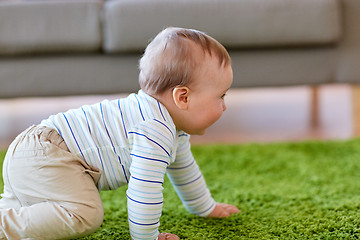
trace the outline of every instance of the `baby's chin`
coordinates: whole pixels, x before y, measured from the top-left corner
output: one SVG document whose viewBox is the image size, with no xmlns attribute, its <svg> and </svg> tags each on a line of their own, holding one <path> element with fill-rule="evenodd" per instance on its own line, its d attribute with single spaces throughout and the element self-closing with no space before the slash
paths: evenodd
<svg viewBox="0 0 360 240">
<path fill-rule="evenodd" d="M 207 129 L 202 130 L 198 131 L 195 133 L 189 134 L 192 135 L 196 135 L 201 136 L 205 134 Z"/>
<path fill-rule="evenodd" d="M 200 136 L 205 134 L 207 130 L 207 128 L 203 129 L 197 129 L 199 130 L 191 129 L 185 129 L 187 130 L 181 129 L 181 130 L 190 135 L 198 135 Z"/>
</svg>

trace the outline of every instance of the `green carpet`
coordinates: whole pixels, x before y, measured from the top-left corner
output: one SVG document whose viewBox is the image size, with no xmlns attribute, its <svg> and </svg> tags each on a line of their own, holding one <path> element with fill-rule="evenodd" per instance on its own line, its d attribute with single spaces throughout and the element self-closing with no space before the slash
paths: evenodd
<svg viewBox="0 0 360 240">
<path fill-rule="evenodd" d="M 168 180 L 166 180 L 164 193 L 165 199 L 160 231 L 177 234 L 182 239 L 314 239 L 359 239 L 360 232 L 360 140 L 343 141 L 288 143 L 233 145 L 218 145 L 194 146 L 193 151 L 215 200 L 234 204 L 240 209 L 241 213 L 225 219 L 210 219 L 202 218 L 189 214 L 182 205 Z M 105 210 L 105 219 L 101 228 L 94 234 L 83 239 L 129 239 L 126 207 L 125 188 L 111 192 L 102 192 Z"/>
</svg>

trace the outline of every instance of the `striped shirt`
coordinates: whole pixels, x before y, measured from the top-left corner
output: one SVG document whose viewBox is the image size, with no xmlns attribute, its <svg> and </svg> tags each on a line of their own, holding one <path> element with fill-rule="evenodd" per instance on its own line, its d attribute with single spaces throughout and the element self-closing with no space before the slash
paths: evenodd
<svg viewBox="0 0 360 240">
<path fill-rule="evenodd" d="M 214 209 L 215 205 L 198 166 L 195 161 L 191 152 L 189 140 L 190 136 L 181 130 L 177 130 L 167 109 L 158 101 L 140 90 L 137 94 L 132 94 L 125 98 L 110 101 L 106 100 L 93 105 L 88 105 L 51 116 L 40 124 L 55 129 L 56 129 L 63 138 L 71 152 L 87 162 L 91 166 L 100 170 L 102 174 L 98 184 L 99 190 L 107 190 L 116 189 L 124 185 L 128 185 L 127 194 L 127 202 L 130 233 L 133 239 L 156 239 L 158 234 L 159 220 L 162 210 L 163 200 L 162 187 L 166 173 L 186 208 L 192 213 L 201 216 L 207 216 Z"/>
</svg>

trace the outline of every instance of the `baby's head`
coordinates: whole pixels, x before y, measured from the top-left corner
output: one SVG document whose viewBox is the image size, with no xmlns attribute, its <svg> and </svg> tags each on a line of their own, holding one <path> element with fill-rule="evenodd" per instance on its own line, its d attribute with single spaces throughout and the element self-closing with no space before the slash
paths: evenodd
<svg viewBox="0 0 360 240">
<path fill-rule="evenodd" d="M 139 65 L 140 70 L 139 81 L 141 89 L 150 95 L 156 95 L 161 94 L 166 90 L 171 89 L 177 86 L 188 86 L 195 81 L 194 76 L 199 67 L 204 61 L 205 54 L 217 58 L 220 66 L 226 67 L 231 65 L 231 60 L 226 50 L 218 41 L 202 32 L 196 30 L 190 29 L 169 27 L 160 32 L 149 44 L 146 49 L 144 54 L 140 60 Z M 197 53 L 196 49 L 201 50 L 204 57 L 199 57 Z"/>
<path fill-rule="evenodd" d="M 167 28 L 158 34 L 147 47 L 143 56 L 140 61 L 140 72 L 139 79 L 140 85 L 143 91 L 157 99 L 167 108 L 177 128 L 191 134 L 196 134 L 201 135 L 205 133 L 206 129 L 219 119 L 226 108 L 224 100 L 224 97 L 231 85 L 233 76 L 231 65 L 231 60 L 225 48 L 218 42 L 204 33 L 196 30 L 179 28 Z"/>
</svg>

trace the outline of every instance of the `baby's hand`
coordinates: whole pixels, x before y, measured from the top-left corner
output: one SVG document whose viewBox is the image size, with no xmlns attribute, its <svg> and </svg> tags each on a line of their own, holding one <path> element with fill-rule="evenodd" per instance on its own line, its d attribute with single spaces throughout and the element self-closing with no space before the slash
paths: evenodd
<svg viewBox="0 0 360 240">
<path fill-rule="evenodd" d="M 217 218 L 222 218 L 230 216 L 231 214 L 238 213 L 239 211 L 239 209 L 235 206 L 229 204 L 221 203 L 216 203 L 215 209 L 207 216 L 210 218 L 212 217 Z"/>
<path fill-rule="evenodd" d="M 163 232 L 165 233 L 160 233 L 158 236 L 158 240 L 179 240 L 179 237 L 178 236 L 173 234 L 167 233 Z"/>
</svg>

